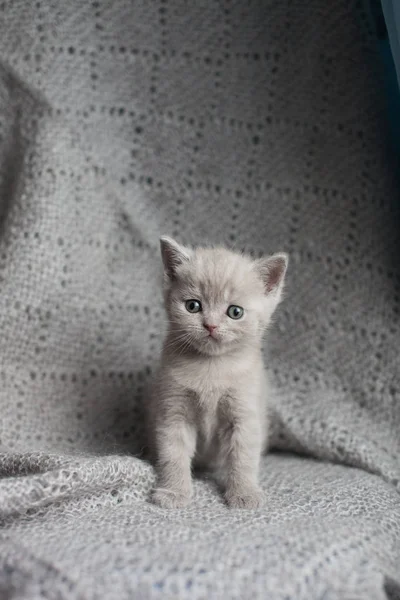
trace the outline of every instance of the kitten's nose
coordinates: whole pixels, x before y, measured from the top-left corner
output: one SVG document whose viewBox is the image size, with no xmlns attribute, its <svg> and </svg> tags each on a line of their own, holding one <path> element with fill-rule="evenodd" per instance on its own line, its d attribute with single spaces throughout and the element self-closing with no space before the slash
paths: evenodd
<svg viewBox="0 0 400 600">
<path fill-rule="evenodd" d="M 210 332 L 211 335 L 213 333 L 216 328 L 217 330 L 217 325 L 212 325 L 204 323 L 204 327 Z"/>
</svg>

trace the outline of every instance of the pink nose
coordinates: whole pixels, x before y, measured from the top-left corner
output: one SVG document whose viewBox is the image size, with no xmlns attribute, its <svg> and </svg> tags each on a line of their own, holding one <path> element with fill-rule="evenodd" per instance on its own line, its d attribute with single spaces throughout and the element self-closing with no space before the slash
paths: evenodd
<svg viewBox="0 0 400 600">
<path fill-rule="evenodd" d="M 217 330 L 217 325 L 214 325 L 204 324 L 204 326 L 210 333 L 211 334 L 213 333 L 216 328 Z"/>
</svg>

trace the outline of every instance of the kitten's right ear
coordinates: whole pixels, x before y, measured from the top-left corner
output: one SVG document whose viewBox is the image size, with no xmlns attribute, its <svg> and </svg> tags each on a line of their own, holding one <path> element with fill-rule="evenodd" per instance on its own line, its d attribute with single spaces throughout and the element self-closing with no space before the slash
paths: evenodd
<svg viewBox="0 0 400 600">
<path fill-rule="evenodd" d="M 168 277 L 174 279 L 177 267 L 182 264 L 190 260 L 191 250 L 179 244 L 174 240 L 166 236 L 162 236 L 160 239 L 161 253 L 165 272 Z"/>
</svg>

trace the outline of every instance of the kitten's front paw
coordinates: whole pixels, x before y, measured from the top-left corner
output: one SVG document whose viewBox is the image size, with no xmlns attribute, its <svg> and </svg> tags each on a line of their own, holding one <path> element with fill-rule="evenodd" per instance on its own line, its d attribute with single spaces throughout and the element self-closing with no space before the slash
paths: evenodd
<svg viewBox="0 0 400 600">
<path fill-rule="evenodd" d="M 161 508 L 174 509 L 186 507 L 190 500 L 190 496 L 167 488 L 158 488 L 153 491 L 152 498 L 152 502 Z"/>
<path fill-rule="evenodd" d="M 243 488 L 236 488 L 228 489 L 225 493 L 225 500 L 230 508 L 253 509 L 260 508 L 264 504 L 265 498 L 264 493 L 257 487 L 247 487 Z"/>
</svg>

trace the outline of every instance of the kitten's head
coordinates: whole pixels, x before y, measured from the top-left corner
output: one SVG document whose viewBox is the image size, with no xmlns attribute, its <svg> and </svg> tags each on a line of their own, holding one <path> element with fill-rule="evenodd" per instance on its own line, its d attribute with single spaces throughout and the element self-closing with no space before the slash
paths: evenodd
<svg viewBox="0 0 400 600">
<path fill-rule="evenodd" d="M 220 355 L 240 347 L 245 348 L 259 343 L 264 330 L 281 298 L 288 261 L 288 255 L 281 253 L 257 260 L 220 248 L 203 248 L 191 249 L 183 246 L 168 237 L 161 237 L 161 250 L 164 267 L 164 297 L 171 330 L 174 335 L 174 347 L 179 351 L 190 349 L 209 355 Z"/>
</svg>

